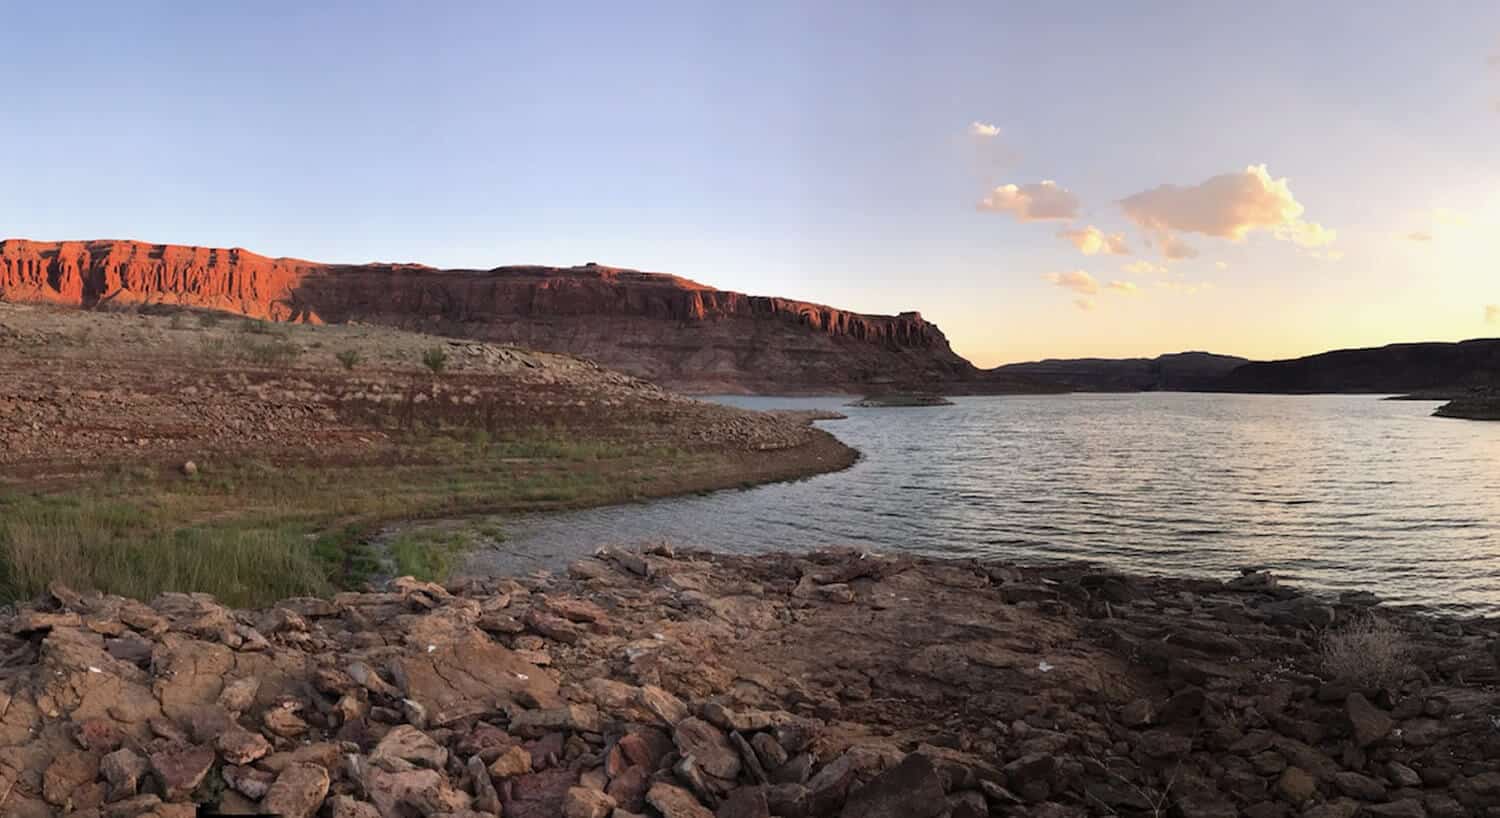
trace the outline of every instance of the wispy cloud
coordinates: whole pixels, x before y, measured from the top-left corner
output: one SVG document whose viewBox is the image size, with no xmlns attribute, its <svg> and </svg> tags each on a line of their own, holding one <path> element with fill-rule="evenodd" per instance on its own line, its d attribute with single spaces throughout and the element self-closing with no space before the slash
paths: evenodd
<svg viewBox="0 0 1500 818">
<path fill-rule="evenodd" d="M 1129 255 L 1130 251 L 1123 233 L 1106 234 L 1092 224 L 1082 228 L 1061 230 L 1057 236 L 1070 242 L 1085 255 Z"/>
<path fill-rule="evenodd" d="M 1168 268 L 1164 265 L 1160 265 L 1143 259 L 1131 263 L 1124 266 L 1123 271 L 1139 275 L 1163 275 L 1169 272 Z"/>
<path fill-rule="evenodd" d="M 1082 270 L 1064 272 L 1054 272 L 1045 274 L 1043 278 L 1053 284 L 1073 291 L 1083 295 L 1093 295 L 1099 293 L 1099 282 L 1087 272 Z"/>
<path fill-rule="evenodd" d="M 1021 222 L 1055 220 L 1070 221 L 1077 217 L 1081 201 L 1076 195 L 1051 180 L 1045 180 L 1039 183 L 1021 185 L 1009 184 L 997 187 L 978 204 L 979 209 L 985 211 L 1008 213 Z"/>
<path fill-rule="evenodd" d="M 1485 306 L 1485 322 L 1491 324 L 1500 324 L 1500 304 L 1491 304 Z"/>
<path fill-rule="evenodd" d="M 1074 299 L 1073 304 L 1079 309 L 1083 311 L 1091 311 L 1095 309 L 1096 304 L 1092 298 L 1082 297 Z"/>
<path fill-rule="evenodd" d="M 1229 267 L 1228 263 L 1223 261 L 1216 261 L 1214 264 L 1215 268 L 1221 271 L 1227 270 Z"/>
<path fill-rule="evenodd" d="M 1138 295 L 1140 291 L 1136 284 L 1126 281 L 1115 280 L 1109 283 L 1108 288 L 1113 291 L 1128 295 Z"/>
<path fill-rule="evenodd" d="M 1433 236 L 1431 233 L 1423 231 L 1416 231 L 1407 234 L 1405 238 L 1411 241 L 1418 242 L 1429 242 L 1433 240 Z"/>
<path fill-rule="evenodd" d="M 968 133 L 973 136 L 981 138 L 992 138 L 1000 135 L 1001 129 L 996 125 L 976 120 L 969 125 L 968 129 Z"/>
</svg>

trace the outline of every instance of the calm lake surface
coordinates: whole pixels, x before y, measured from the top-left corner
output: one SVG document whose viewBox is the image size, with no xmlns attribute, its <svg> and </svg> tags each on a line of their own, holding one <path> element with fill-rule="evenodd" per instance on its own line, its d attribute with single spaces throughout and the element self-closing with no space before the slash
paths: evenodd
<svg viewBox="0 0 1500 818">
<path fill-rule="evenodd" d="M 1392 603 L 1421 604 L 1452 613 L 1500 613 L 1500 424 L 1431 418 L 1434 402 L 1389 401 L 1365 396 L 1255 396 L 1155 393 L 1151 394 L 957 398 L 951 407 L 870 409 L 843 407 L 844 399 L 721 398 L 748 408 L 831 408 L 850 417 L 819 424 L 862 452 L 862 461 L 844 472 L 746 490 L 569 513 L 513 518 L 506 523 L 506 541 L 497 551 L 475 554 L 472 567 L 558 567 L 602 544 L 660 541 L 740 553 L 849 544 L 877 551 L 1035 561 L 1082 559 L 1129 571 L 1228 578 L 1242 566 L 1269 566 L 1291 581 L 1319 590 L 1371 589 Z"/>
</svg>

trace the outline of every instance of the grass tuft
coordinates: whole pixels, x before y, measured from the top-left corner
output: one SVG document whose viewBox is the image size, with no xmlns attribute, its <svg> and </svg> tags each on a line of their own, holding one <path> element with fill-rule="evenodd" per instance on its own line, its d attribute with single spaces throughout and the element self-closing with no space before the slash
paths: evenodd
<svg viewBox="0 0 1500 818">
<path fill-rule="evenodd" d="M 1320 649 L 1323 669 L 1333 680 L 1361 687 L 1383 687 L 1399 682 L 1407 665 L 1410 647 L 1407 637 L 1394 625 L 1388 621 L 1371 615 L 1353 621 L 1341 629 L 1328 631 L 1322 635 Z"/>
</svg>

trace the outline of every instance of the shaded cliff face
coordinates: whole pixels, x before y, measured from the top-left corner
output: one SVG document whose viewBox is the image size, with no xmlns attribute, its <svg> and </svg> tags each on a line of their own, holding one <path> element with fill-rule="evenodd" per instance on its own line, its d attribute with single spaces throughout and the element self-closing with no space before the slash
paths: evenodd
<svg viewBox="0 0 1500 818">
<path fill-rule="evenodd" d="M 8 239 L 0 243 L 0 298 L 90 307 L 108 303 L 163 303 L 222 310 L 275 321 L 364 321 L 580 355 L 618 369 L 681 388 L 703 391 L 829 391 L 919 387 L 973 378 L 975 369 L 952 350 L 941 331 L 914 312 L 891 316 L 862 315 L 811 303 L 718 290 L 677 277 L 590 265 L 576 268 L 502 267 L 489 270 L 444 270 L 401 264 L 335 265 L 261 256 L 242 249 L 216 249 L 117 241 L 50 243 Z"/>
</svg>

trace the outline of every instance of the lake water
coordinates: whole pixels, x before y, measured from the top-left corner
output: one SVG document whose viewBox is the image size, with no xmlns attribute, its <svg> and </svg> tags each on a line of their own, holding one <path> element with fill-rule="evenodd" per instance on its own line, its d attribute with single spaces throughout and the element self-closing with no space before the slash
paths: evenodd
<svg viewBox="0 0 1500 818">
<path fill-rule="evenodd" d="M 556 568 L 604 543 L 630 544 L 660 540 L 739 553 L 848 544 L 877 551 L 1032 561 L 1083 559 L 1130 571 L 1228 578 L 1242 566 L 1269 566 L 1286 579 L 1318 590 L 1371 589 L 1392 603 L 1420 604 L 1453 613 L 1500 613 L 1500 425 L 1429 417 L 1435 402 L 1388 401 L 1364 396 L 1258 396 L 1154 393 L 1149 394 L 958 398 L 950 407 L 869 409 L 843 407 L 840 399 L 723 398 L 748 408 L 834 408 L 850 418 L 819 424 L 864 454 L 858 465 L 842 472 L 757 488 L 507 521 L 503 554 L 475 555 L 475 569 L 490 561 Z"/>
</svg>

